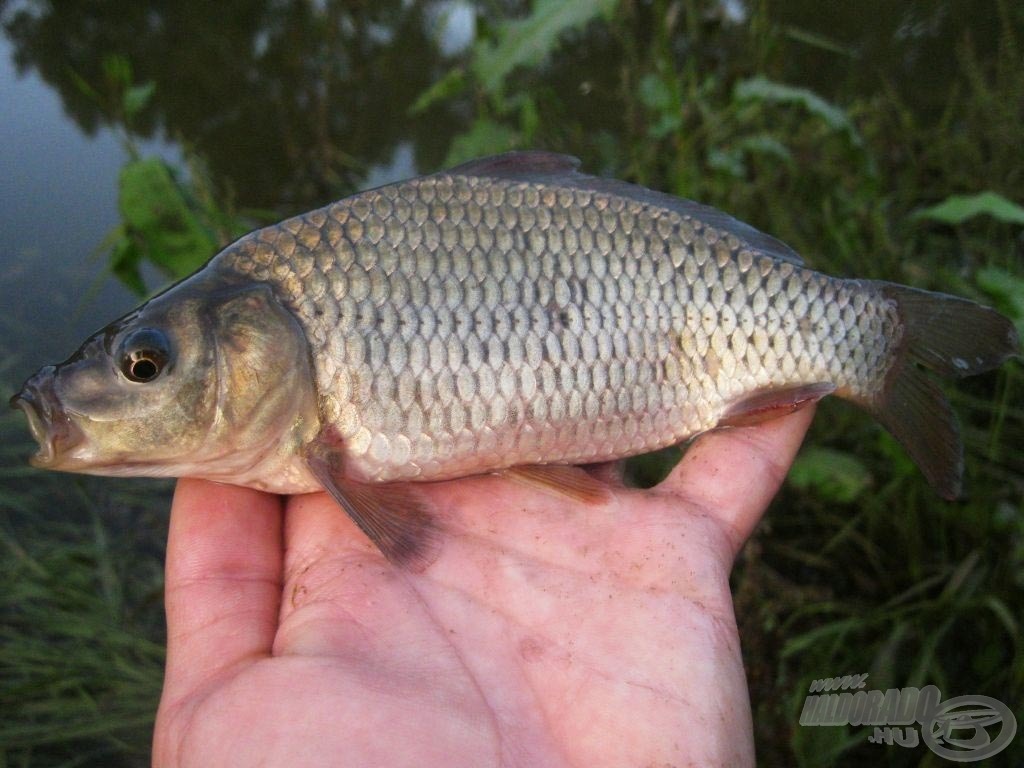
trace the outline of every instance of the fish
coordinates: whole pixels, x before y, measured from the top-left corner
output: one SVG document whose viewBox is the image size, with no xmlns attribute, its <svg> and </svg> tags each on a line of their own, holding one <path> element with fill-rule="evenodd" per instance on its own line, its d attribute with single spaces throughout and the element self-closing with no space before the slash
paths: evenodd
<svg viewBox="0 0 1024 768">
<path fill-rule="evenodd" d="M 381 186 L 247 234 L 222 250 L 202 268 L 94 334 L 65 363 L 40 369 L 10 401 L 24 411 L 40 449 L 30 461 L 37 467 L 102 475 L 203 477 L 285 495 L 326 490 L 393 564 L 424 567 L 442 528 L 416 484 L 494 472 L 590 503 L 606 497 L 608 488 L 581 468 L 679 444 L 710 430 L 761 423 L 835 394 L 864 408 L 902 444 L 940 496 L 953 500 L 962 490 L 963 458 L 956 417 L 934 376 L 961 377 L 991 370 L 1021 352 L 1017 333 L 1007 317 L 969 300 L 886 282 L 832 277 L 813 270 L 786 244 L 712 207 L 618 180 L 586 175 L 572 156 L 521 150 L 476 160 L 441 172 Z"/>
</svg>

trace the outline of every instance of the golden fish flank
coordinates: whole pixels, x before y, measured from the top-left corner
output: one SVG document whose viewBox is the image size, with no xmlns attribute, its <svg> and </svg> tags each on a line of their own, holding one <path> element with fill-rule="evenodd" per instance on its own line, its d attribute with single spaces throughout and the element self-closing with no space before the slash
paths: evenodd
<svg viewBox="0 0 1024 768">
<path fill-rule="evenodd" d="M 573 158 L 529 151 L 487 158 L 441 173 L 371 190 L 253 233 L 225 249 L 196 274 L 100 332 L 66 363 L 40 371 L 13 401 L 25 409 L 41 447 L 36 464 L 75 471 L 211 477 L 286 493 L 326 488 L 393 562 L 425 563 L 435 522 L 409 481 L 427 481 L 499 470 L 585 498 L 601 497 L 601 485 L 582 472 L 554 467 L 616 459 L 672 444 L 717 426 L 757 423 L 835 392 L 865 407 L 901 441 L 942 496 L 958 494 L 963 460 L 955 420 L 939 388 L 920 368 L 958 377 L 994 368 L 1019 349 L 1012 323 L 970 301 L 881 282 L 836 279 L 811 271 L 788 246 L 711 208 L 625 183 L 579 174 Z M 182 434 L 187 454 L 168 448 L 168 434 Z M 146 445 L 140 419 L 162 438 Z"/>
</svg>

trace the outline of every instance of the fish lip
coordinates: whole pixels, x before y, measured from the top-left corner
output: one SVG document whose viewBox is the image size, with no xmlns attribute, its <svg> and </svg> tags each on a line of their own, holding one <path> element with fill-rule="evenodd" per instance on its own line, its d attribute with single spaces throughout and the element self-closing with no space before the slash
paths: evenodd
<svg viewBox="0 0 1024 768">
<path fill-rule="evenodd" d="M 29 460 L 31 465 L 40 468 L 55 468 L 66 453 L 84 440 L 84 435 L 59 404 L 52 389 L 52 380 L 46 378 L 42 372 L 32 379 L 15 395 L 9 400 L 11 408 L 20 408 L 26 415 L 31 433 L 38 445 L 38 451 Z"/>
</svg>

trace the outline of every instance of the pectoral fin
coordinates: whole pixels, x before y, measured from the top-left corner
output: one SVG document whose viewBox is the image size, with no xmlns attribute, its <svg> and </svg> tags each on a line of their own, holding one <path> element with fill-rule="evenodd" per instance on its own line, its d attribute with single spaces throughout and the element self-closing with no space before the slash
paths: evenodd
<svg viewBox="0 0 1024 768">
<path fill-rule="evenodd" d="M 524 465 L 501 470 L 499 474 L 538 489 L 584 503 L 597 504 L 606 501 L 610 495 L 608 486 L 600 480 L 579 467 L 563 465 Z"/>
<path fill-rule="evenodd" d="M 307 465 L 314 476 L 391 563 L 415 571 L 422 571 L 431 564 L 436 557 L 439 544 L 439 530 L 427 501 L 410 483 L 365 483 L 349 480 L 340 472 L 340 459 L 328 450 L 318 447 L 307 452 Z"/>
</svg>

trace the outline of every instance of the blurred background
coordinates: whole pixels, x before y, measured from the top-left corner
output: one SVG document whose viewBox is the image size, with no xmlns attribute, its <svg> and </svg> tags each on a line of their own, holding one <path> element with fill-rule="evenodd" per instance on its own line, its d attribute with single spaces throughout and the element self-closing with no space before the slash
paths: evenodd
<svg viewBox="0 0 1024 768">
<path fill-rule="evenodd" d="M 1024 4 L 1007 0 L 871 1 L 823 4 L 812 0 L 296 0 L 152 1 L 0 0 L 0 382 L 9 394 L 38 366 L 66 358 L 89 333 L 204 261 L 244 231 L 376 185 L 509 148 L 542 148 L 579 155 L 585 168 L 713 204 L 793 245 L 815 267 L 832 274 L 893 280 L 993 304 L 1024 328 Z M 763 765 L 939 765 L 929 749 L 869 744 L 867 728 L 799 726 L 799 714 L 812 679 L 869 672 L 868 688 L 937 685 L 945 697 L 979 693 L 1003 700 L 1024 722 L 1024 403 L 1020 361 L 949 389 L 967 443 L 966 500 L 946 504 L 932 493 L 904 453 L 870 418 L 843 403 L 827 401 L 783 491 L 738 562 L 733 584 L 752 697 L 759 759 Z M 0 414 L 0 766 L 145 766 L 163 664 L 162 565 L 169 483 L 101 480 L 36 472 L 24 464 L 32 450 L 21 414 Z M 653 482 L 679 451 L 633 464 L 636 482 Z M 1024 736 L 991 763 L 1024 761 Z"/>
</svg>

